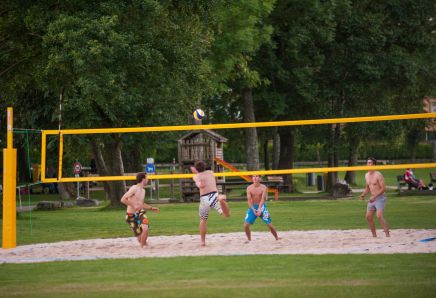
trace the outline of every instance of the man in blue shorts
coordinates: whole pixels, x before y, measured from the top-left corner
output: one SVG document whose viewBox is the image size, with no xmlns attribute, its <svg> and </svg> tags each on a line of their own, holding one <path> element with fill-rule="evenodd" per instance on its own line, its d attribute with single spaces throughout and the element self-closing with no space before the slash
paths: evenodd
<svg viewBox="0 0 436 298">
<path fill-rule="evenodd" d="M 266 205 L 267 187 L 260 183 L 261 179 L 260 175 L 252 175 L 252 182 L 254 183 L 247 187 L 247 200 L 249 208 L 248 208 L 245 219 L 244 226 L 245 231 L 248 241 L 251 241 L 251 236 L 250 225 L 254 224 L 254 223 L 259 216 L 268 227 L 277 241 L 279 238 L 276 230 L 272 223 L 271 217 Z"/>
<path fill-rule="evenodd" d="M 383 175 L 379 171 L 371 170 L 365 174 L 366 186 L 364 191 L 359 197 L 362 201 L 369 192 L 371 195 L 368 201 L 366 214 L 366 218 L 373 237 L 377 237 L 375 225 L 373 217 L 375 213 L 385 233 L 386 237 L 390 237 L 389 227 L 387 222 L 384 218 L 384 214 L 383 214 L 386 202 L 386 187 Z M 376 158 L 369 157 L 367 161 L 367 166 L 376 166 Z"/>
</svg>

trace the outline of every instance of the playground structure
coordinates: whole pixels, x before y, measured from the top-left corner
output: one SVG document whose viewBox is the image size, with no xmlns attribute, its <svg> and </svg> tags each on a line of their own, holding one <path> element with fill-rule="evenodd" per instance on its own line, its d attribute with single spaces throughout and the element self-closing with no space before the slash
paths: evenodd
<svg viewBox="0 0 436 298">
<path fill-rule="evenodd" d="M 89 177 L 62 177 L 63 136 L 70 134 L 94 134 L 172 131 L 226 129 L 262 127 L 272 127 L 306 125 L 332 124 L 399 120 L 436 118 L 436 113 L 415 114 L 378 116 L 308 120 L 242 123 L 198 125 L 119 128 L 87 129 L 41 130 L 41 182 L 46 183 L 73 182 L 102 181 L 135 180 L 135 176 L 111 176 Z M 7 148 L 4 149 L 3 172 L 3 249 L 16 247 L 16 178 L 17 152 L 13 145 L 13 108 L 7 108 Z M 253 175 L 281 175 L 303 173 L 319 173 L 349 171 L 388 170 L 411 168 L 436 168 L 436 163 L 423 163 L 419 164 L 410 164 L 340 167 L 310 168 L 231 172 L 222 172 L 216 173 L 216 177 L 248 176 Z M 59 139 L 59 165 L 57 178 L 46 178 L 46 146 L 48 135 L 57 135 Z M 178 174 L 150 175 L 148 179 L 192 179 L 193 173 L 182 173 Z"/>
<path fill-rule="evenodd" d="M 195 161 L 202 160 L 208 164 L 215 173 L 220 173 L 224 172 L 223 166 L 215 160 L 218 158 L 223 159 L 223 144 L 228 141 L 226 138 L 210 130 L 205 130 L 201 131 L 192 131 L 181 137 L 178 141 L 178 155 L 180 171 L 182 173 L 191 173 L 190 167 L 194 165 Z M 192 179 L 180 179 L 180 192 L 183 200 L 188 201 L 197 200 L 199 197 L 198 189 Z M 218 184 L 225 182 L 225 177 L 217 177 Z M 222 186 L 218 185 L 218 191 L 222 192 Z"/>
</svg>

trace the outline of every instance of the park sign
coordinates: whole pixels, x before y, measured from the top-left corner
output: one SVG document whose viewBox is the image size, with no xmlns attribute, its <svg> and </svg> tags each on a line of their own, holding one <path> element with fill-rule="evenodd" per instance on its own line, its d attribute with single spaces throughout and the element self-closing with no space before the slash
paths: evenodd
<svg viewBox="0 0 436 298">
<path fill-rule="evenodd" d="M 145 169 L 147 174 L 154 174 L 156 169 L 155 170 L 155 165 L 153 164 L 146 164 L 146 169 Z"/>
<path fill-rule="evenodd" d="M 156 170 L 154 162 L 154 158 L 147 158 L 147 163 L 145 167 L 145 172 L 148 174 L 153 174 L 157 171 Z"/>
<path fill-rule="evenodd" d="M 73 165 L 73 173 L 76 175 L 80 174 L 82 170 L 82 166 L 79 162 L 75 162 Z"/>
</svg>

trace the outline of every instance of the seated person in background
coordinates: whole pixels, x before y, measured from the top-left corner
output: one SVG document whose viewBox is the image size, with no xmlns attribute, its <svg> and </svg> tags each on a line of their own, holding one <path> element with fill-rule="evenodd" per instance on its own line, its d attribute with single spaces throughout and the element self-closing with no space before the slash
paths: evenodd
<svg viewBox="0 0 436 298">
<path fill-rule="evenodd" d="M 407 168 L 405 173 L 404 176 L 404 181 L 413 187 L 420 190 L 424 189 L 428 189 L 428 187 L 424 184 L 423 180 L 417 179 L 410 168 Z"/>
</svg>

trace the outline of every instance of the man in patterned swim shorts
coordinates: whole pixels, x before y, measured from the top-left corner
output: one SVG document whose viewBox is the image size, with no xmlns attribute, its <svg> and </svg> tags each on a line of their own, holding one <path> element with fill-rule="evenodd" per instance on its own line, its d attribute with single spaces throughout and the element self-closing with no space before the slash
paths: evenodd
<svg viewBox="0 0 436 298">
<path fill-rule="evenodd" d="M 368 193 L 372 193 L 368 201 L 366 214 L 366 218 L 373 237 L 377 237 L 375 225 L 373 218 L 375 212 L 385 233 L 386 237 L 390 237 L 389 227 L 387 222 L 384 218 L 384 214 L 383 214 L 386 202 L 386 193 L 385 195 L 386 187 L 383 175 L 379 171 L 371 170 L 365 174 L 366 186 L 363 192 L 359 197 L 362 201 Z M 376 158 L 369 157 L 367 161 L 367 166 L 372 166 L 376 165 Z"/>
<path fill-rule="evenodd" d="M 247 237 L 248 241 L 251 241 L 251 236 L 250 225 L 254 224 L 255 220 L 259 217 L 261 218 L 263 222 L 267 225 L 275 239 L 279 240 L 276 229 L 273 225 L 270 215 L 265 202 L 267 193 L 267 187 L 260 183 L 261 179 L 260 175 L 252 175 L 252 182 L 254 183 L 247 187 L 247 202 L 249 207 L 246 214 L 244 225 L 245 232 Z"/>
<path fill-rule="evenodd" d="M 131 228 L 138 240 L 142 249 L 147 243 L 148 233 L 149 227 L 149 223 L 148 219 L 146 215 L 146 210 L 151 210 L 157 212 L 161 211 L 156 207 L 152 207 L 151 205 L 144 203 L 145 195 L 145 191 L 144 187 L 147 185 L 148 181 L 146 174 L 141 172 L 136 175 L 136 184 L 131 187 L 123 196 L 121 199 L 121 203 L 125 204 L 127 207 L 126 216 L 125 218 L 127 223 Z"/>
<path fill-rule="evenodd" d="M 207 228 L 207 221 L 210 209 L 213 208 L 221 215 L 225 217 L 230 217 L 230 211 L 228 205 L 226 201 L 225 195 L 218 194 L 215 177 L 211 170 L 206 170 L 206 163 L 202 161 L 196 161 L 193 168 L 191 166 L 191 171 L 196 174 L 193 178 L 195 182 L 197 187 L 199 188 L 200 196 L 199 214 L 200 218 L 200 225 L 201 247 L 206 245 L 205 241 Z"/>
</svg>

